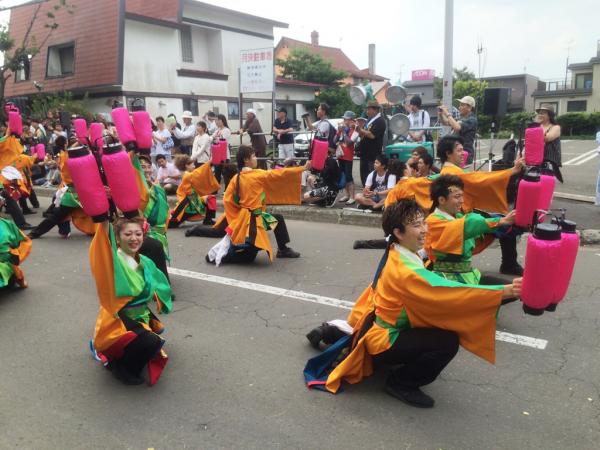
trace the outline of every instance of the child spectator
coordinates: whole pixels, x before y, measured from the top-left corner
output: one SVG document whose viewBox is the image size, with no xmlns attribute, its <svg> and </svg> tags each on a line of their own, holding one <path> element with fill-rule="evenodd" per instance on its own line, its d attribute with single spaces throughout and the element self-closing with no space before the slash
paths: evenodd
<svg viewBox="0 0 600 450">
<path fill-rule="evenodd" d="M 375 160 L 374 165 L 375 170 L 368 175 L 365 184 L 365 186 L 362 193 L 356 194 L 355 198 L 358 204 L 374 210 L 379 210 L 383 209 L 385 199 L 388 193 L 396 184 L 396 176 L 392 174 L 387 170 L 388 162 L 388 158 L 383 155 L 378 155 Z"/>
</svg>

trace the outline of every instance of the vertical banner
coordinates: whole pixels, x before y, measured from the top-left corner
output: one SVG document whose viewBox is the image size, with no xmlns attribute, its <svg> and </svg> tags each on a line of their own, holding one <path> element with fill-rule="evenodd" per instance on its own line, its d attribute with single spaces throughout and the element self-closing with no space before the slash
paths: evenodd
<svg viewBox="0 0 600 450">
<path fill-rule="evenodd" d="M 273 47 L 269 48 L 246 50 L 242 50 L 240 56 L 240 93 L 272 92 L 274 89 L 274 52 Z"/>
</svg>

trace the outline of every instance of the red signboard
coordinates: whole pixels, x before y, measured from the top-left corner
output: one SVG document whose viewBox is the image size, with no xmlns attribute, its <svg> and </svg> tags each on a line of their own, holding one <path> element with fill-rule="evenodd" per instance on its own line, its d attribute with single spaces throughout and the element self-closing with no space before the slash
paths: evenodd
<svg viewBox="0 0 600 450">
<path fill-rule="evenodd" d="M 423 69 L 421 70 L 416 70 L 412 71 L 412 81 L 423 80 L 433 80 L 435 76 L 435 70 L 431 69 Z"/>
</svg>

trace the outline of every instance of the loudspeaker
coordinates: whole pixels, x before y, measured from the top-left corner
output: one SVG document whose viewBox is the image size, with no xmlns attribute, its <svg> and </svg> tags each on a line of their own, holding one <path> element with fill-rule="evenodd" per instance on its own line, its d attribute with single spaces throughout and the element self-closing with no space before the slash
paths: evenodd
<svg viewBox="0 0 600 450">
<path fill-rule="evenodd" d="M 510 88 L 502 88 L 486 88 L 484 91 L 484 97 L 483 114 L 495 117 L 501 117 L 506 116 L 509 99 Z"/>
<path fill-rule="evenodd" d="M 63 128 L 68 130 L 71 126 L 71 113 L 67 111 L 60 111 L 59 114 L 60 122 Z"/>
</svg>

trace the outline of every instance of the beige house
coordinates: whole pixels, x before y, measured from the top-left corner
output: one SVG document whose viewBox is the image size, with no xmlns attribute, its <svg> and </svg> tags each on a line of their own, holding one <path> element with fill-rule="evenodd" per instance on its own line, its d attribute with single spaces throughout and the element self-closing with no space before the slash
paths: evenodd
<svg viewBox="0 0 600 450">
<path fill-rule="evenodd" d="M 570 79 L 558 81 L 552 81 L 546 82 L 546 86 L 544 90 L 536 90 L 533 94 L 536 109 L 543 103 L 553 104 L 557 115 L 569 112 L 588 112 L 588 113 L 600 111 L 600 42 L 598 40 L 597 55 L 593 57 L 586 63 L 574 63 L 569 65 Z"/>
</svg>

